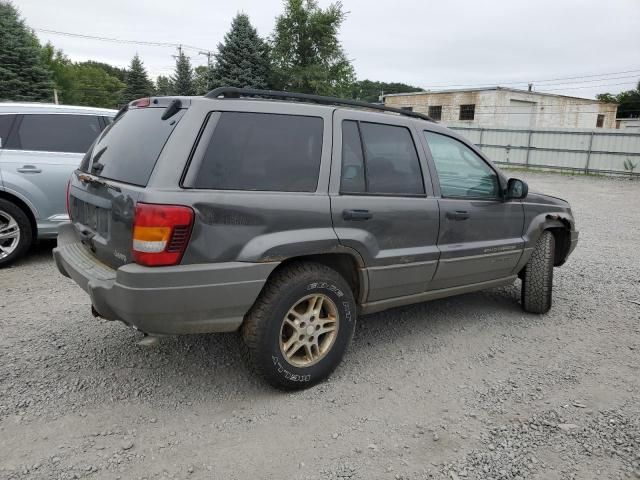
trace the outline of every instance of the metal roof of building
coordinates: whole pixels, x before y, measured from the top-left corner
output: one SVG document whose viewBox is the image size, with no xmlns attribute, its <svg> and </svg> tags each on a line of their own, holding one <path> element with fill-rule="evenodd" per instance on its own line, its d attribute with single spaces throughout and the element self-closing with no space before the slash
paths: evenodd
<svg viewBox="0 0 640 480">
<path fill-rule="evenodd" d="M 493 87 L 465 88 L 454 89 L 432 90 L 427 90 L 420 92 L 413 92 L 389 94 L 385 94 L 384 97 L 407 96 L 447 93 L 462 93 L 469 92 L 492 91 L 504 91 L 534 95 L 577 99 L 597 103 L 605 103 L 616 104 L 611 102 L 604 102 L 599 100 L 565 95 L 542 92 L 517 89 L 506 87 L 497 86 Z"/>
</svg>

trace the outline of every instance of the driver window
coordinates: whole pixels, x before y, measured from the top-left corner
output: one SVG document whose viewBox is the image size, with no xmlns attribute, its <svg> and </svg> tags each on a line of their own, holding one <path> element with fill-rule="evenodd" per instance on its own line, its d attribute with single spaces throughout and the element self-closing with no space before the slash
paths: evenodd
<svg viewBox="0 0 640 480">
<path fill-rule="evenodd" d="M 496 199 L 499 193 L 499 185 L 497 175 L 482 158 L 461 142 L 450 137 L 432 132 L 425 131 L 424 133 L 436 167 L 442 196 L 447 197 L 483 198 Z"/>
</svg>

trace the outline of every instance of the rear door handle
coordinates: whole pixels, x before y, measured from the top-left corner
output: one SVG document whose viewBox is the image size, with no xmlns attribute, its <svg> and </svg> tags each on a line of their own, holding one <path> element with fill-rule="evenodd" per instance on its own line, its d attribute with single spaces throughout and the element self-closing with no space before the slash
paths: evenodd
<svg viewBox="0 0 640 480">
<path fill-rule="evenodd" d="M 451 220 L 460 221 L 468 219 L 470 216 L 468 212 L 466 211 L 448 211 L 450 212 L 446 212 L 446 218 Z"/>
<path fill-rule="evenodd" d="M 363 221 L 368 220 L 372 218 L 372 214 L 369 210 L 363 209 L 348 209 L 343 211 L 343 220 L 359 221 Z"/>
<path fill-rule="evenodd" d="M 25 165 L 22 167 L 17 169 L 18 172 L 23 173 L 41 173 L 43 170 L 39 168 L 34 165 Z"/>
</svg>

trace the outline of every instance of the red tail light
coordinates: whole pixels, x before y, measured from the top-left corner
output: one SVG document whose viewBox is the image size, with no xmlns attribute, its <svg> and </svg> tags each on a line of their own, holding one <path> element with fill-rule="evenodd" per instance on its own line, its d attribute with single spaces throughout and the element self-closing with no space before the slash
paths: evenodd
<svg viewBox="0 0 640 480">
<path fill-rule="evenodd" d="M 144 107 L 149 107 L 150 105 L 150 101 L 151 101 L 150 97 L 145 97 L 132 101 L 129 106 L 141 108 Z"/>
<path fill-rule="evenodd" d="M 194 212 L 190 207 L 174 205 L 169 205 L 138 203 L 135 212 L 133 234 L 133 260 L 139 264 L 149 266 L 164 266 L 175 265 L 180 262 L 189 240 L 194 218 Z"/>
<path fill-rule="evenodd" d="M 69 217 L 71 219 L 70 199 L 70 187 L 71 179 L 69 179 L 66 188 L 66 210 Z"/>
</svg>

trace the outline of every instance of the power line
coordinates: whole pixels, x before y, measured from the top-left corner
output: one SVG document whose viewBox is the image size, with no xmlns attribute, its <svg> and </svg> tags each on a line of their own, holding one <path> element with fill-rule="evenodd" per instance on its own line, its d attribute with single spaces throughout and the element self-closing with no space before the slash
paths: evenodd
<svg viewBox="0 0 640 480">
<path fill-rule="evenodd" d="M 564 77 L 560 77 L 548 79 L 534 80 L 511 81 L 505 82 L 500 81 L 496 82 L 479 84 L 469 84 L 437 85 L 425 86 L 424 89 L 435 88 L 470 87 L 486 87 L 500 85 L 515 85 L 532 83 L 536 84 L 548 82 L 552 82 L 564 80 L 569 80 L 609 76 L 614 75 L 629 74 L 633 73 L 640 74 L 640 68 L 638 69 L 604 73 Z M 602 78 L 599 80 L 607 80 L 606 78 Z M 572 83 L 581 83 L 579 82 L 569 82 Z"/>
<path fill-rule="evenodd" d="M 145 41 L 134 40 L 109 37 L 104 37 L 82 34 L 37 28 L 33 29 L 39 32 L 70 37 L 117 43 L 130 44 L 170 48 L 177 48 L 181 45 L 183 49 L 188 49 L 198 51 L 209 50 L 205 48 L 183 44 L 165 42 Z"/>
<path fill-rule="evenodd" d="M 568 87 L 556 88 L 544 90 L 539 90 L 540 92 L 551 91 L 566 90 L 577 89 L 592 88 L 609 86 L 626 85 L 634 85 L 638 82 L 634 81 L 626 81 L 628 82 L 614 83 L 609 83 L 594 85 L 586 85 L 574 87 Z"/>
</svg>

